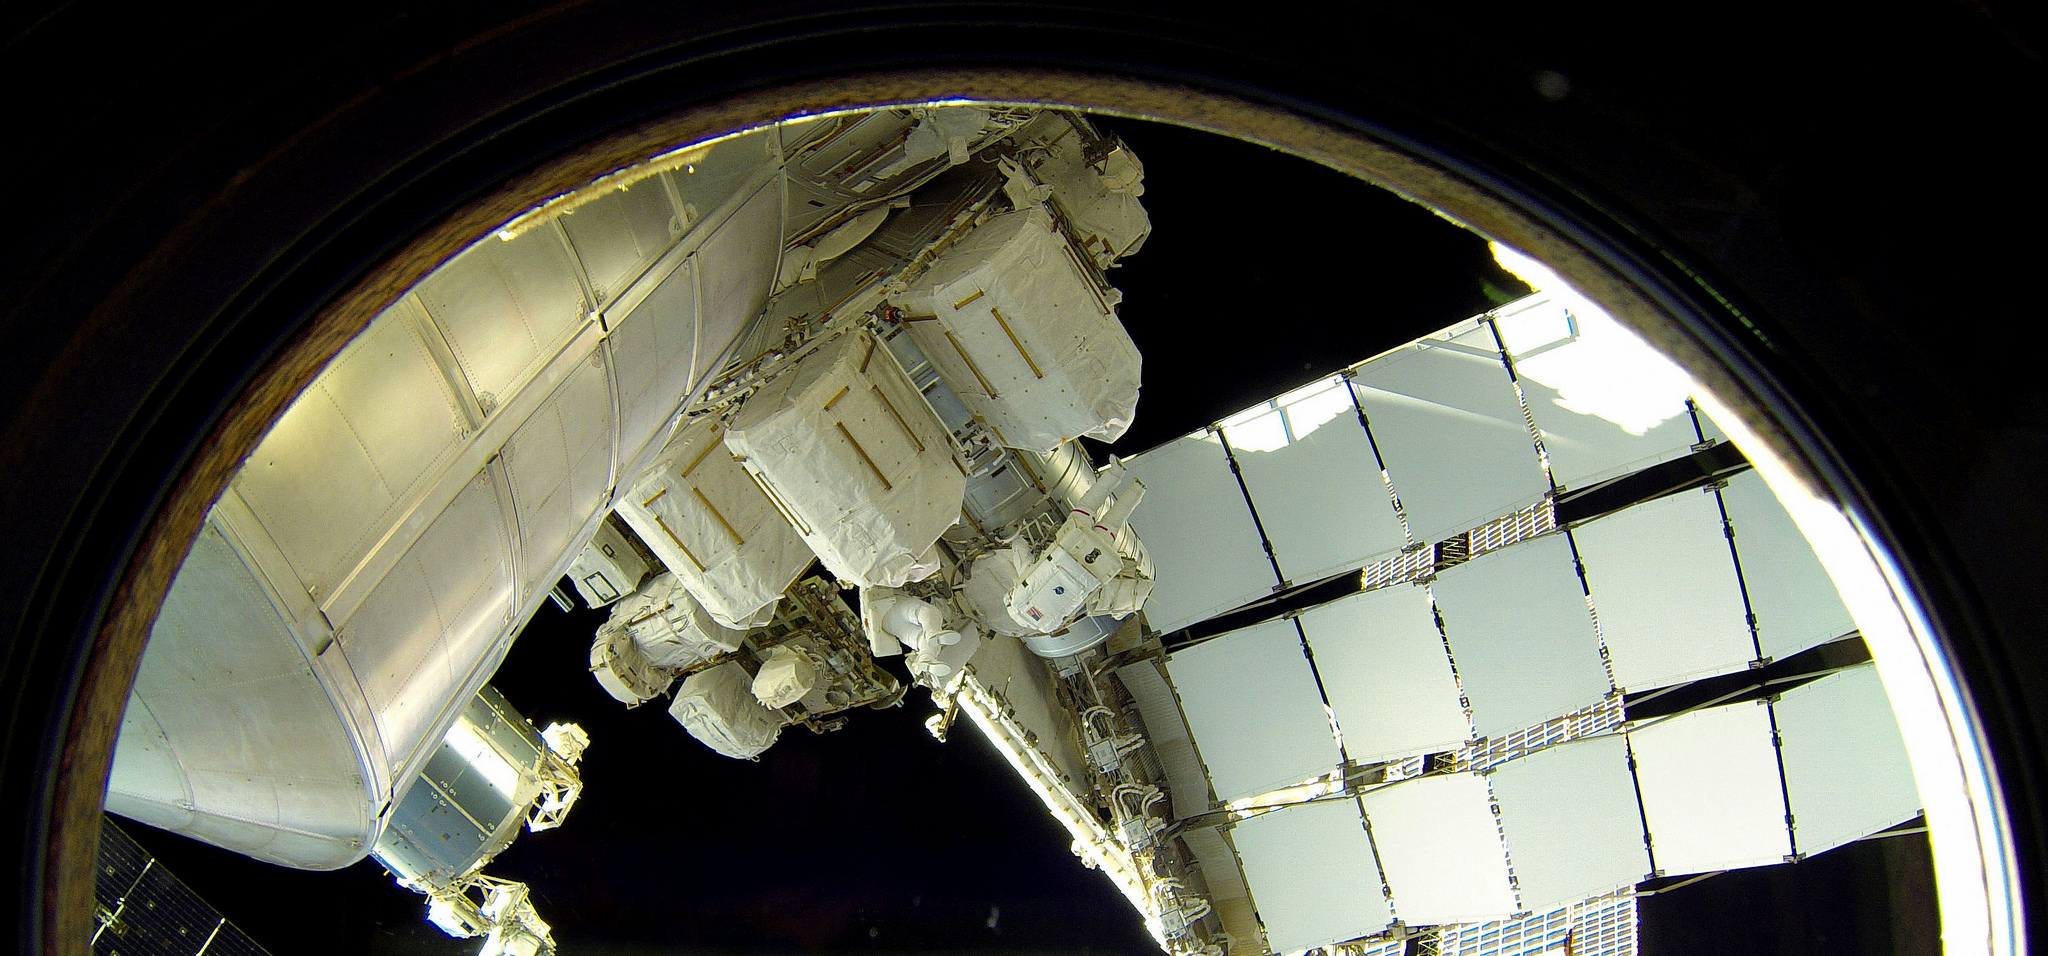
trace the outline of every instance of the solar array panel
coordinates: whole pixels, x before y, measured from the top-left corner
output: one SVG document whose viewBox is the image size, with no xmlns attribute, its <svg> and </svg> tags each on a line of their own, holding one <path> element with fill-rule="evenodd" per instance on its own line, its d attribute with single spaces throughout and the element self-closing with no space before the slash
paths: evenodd
<svg viewBox="0 0 2048 956">
<path fill-rule="evenodd" d="M 1232 835 L 1273 952 L 1284 953 L 1380 933 L 1394 917 L 1384 894 L 1373 852 L 1355 800 L 1344 800 L 1287 808 L 1247 819 L 1235 825 Z"/>
<path fill-rule="evenodd" d="M 95 885 L 95 926 L 90 948 L 95 956 L 265 956 L 267 952 L 197 896 L 109 819 L 102 824 Z"/>
<path fill-rule="evenodd" d="M 1775 863 L 1828 849 L 1910 819 L 1920 812 L 1902 746 L 1872 665 L 1857 666 L 1782 693 L 1758 693 L 1631 722 L 1623 702 L 1694 681 L 1747 671 L 1854 633 L 1854 624 L 1797 530 L 1756 474 L 1648 500 L 1560 529 L 1548 502 L 1562 489 L 1624 475 L 1726 440 L 1682 400 L 1660 420 L 1606 420 L 1593 397 L 1558 384 L 1585 329 L 1562 305 L 1539 302 L 1451 329 L 1261 405 L 1131 462 L 1149 486 L 1139 527 L 1161 573 L 1148 618 L 1156 631 L 1172 632 L 1328 574 L 1356 570 L 1361 592 L 1260 624 L 1179 645 L 1164 666 L 1218 800 L 1257 813 L 1232 825 L 1246 881 L 1276 953 L 1360 938 L 1386 922 L 1436 927 L 1439 951 L 1476 954 L 1538 952 L 1573 932 L 1575 952 L 1634 953 L 1632 886 L 1644 879 Z"/>
<path fill-rule="evenodd" d="M 1167 667 L 1218 800 L 1229 801 L 1290 786 L 1336 767 L 1342 759 L 1313 672 L 1301 649 L 1301 639 L 1291 621 L 1270 622 L 1210 641 L 1170 658 Z"/>
</svg>

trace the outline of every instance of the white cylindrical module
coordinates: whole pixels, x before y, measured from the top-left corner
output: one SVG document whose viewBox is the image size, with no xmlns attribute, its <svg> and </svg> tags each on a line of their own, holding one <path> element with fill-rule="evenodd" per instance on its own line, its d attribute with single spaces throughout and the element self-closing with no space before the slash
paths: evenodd
<svg viewBox="0 0 2048 956">
<path fill-rule="evenodd" d="M 425 894 L 444 889 L 476 870 L 510 844 L 544 789 L 543 765 L 552 753 L 535 729 L 488 685 L 466 707 L 417 780 L 408 787 L 391 814 L 391 823 L 374 847 L 374 856 L 404 884 Z"/>
<path fill-rule="evenodd" d="M 564 226 L 544 219 L 476 241 L 390 306 L 320 372 L 243 462 L 173 582 L 131 693 L 110 777 L 109 811 L 277 864 L 308 869 L 342 868 L 375 845 L 391 808 L 504 656 L 514 635 L 596 533 L 612 496 L 614 475 L 633 471 L 766 298 L 780 244 L 782 174 L 766 133 L 711 148 L 744 170 L 705 196 L 696 229 L 669 230 L 677 211 L 666 172 L 591 197 Z"/>
</svg>

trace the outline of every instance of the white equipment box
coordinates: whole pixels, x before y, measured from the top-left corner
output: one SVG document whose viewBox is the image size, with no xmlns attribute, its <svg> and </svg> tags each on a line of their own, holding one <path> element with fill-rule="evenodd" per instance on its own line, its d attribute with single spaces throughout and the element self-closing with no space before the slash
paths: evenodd
<svg viewBox="0 0 2048 956">
<path fill-rule="evenodd" d="M 844 335 L 824 345 L 748 399 L 725 433 L 726 446 L 833 574 L 843 582 L 863 586 L 896 586 L 928 575 L 937 568 L 926 555 L 942 533 L 960 517 L 966 477 L 948 432 L 891 354 L 872 334 L 863 331 Z"/>
<path fill-rule="evenodd" d="M 1048 454 L 1064 440 L 1084 436 L 1112 442 L 1126 431 L 1134 416 L 1139 393 L 1141 356 L 1114 312 L 1113 299 L 1083 267 L 1076 253 L 1043 207 L 1034 206 L 994 217 L 945 254 L 897 302 L 907 311 L 906 328 L 972 412 L 993 426 L 1007 446 Z"/>
<path fill-rule="evenodd" d="M 702 420 L 684 428 L 620 501 L 616 511 L 715 619 L 729 627 L 743 629 L 765 623 L 780 596 L 812 562 L 811 550 L 757 483 L 723 446 L 724 430 L 716 421 Z"/>
</svg>

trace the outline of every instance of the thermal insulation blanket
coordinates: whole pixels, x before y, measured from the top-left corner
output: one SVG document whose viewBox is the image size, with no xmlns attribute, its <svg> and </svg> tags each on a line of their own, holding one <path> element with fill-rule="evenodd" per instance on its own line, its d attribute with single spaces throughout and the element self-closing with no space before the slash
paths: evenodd
<svg viewBox="0 0 2048 956">
<path fill-rule="evenodd" d="M 933 565 L 919 559 L 961 514 L 966 478 L 954 455 L 951 436 L 890 353 L 869 333 L 859 331 L 827 343 L 749 398 L 727 429 L 725 445 L 777 504 L 807 544 L 839 580 L 865 587 L 896 586 L 929 574 Z"/>
<path fill-rule="evenodd" d="M 940 257 L 898 302 L 916 319 L 931 315 L 935 320 L 908 322 L 911 335 L 972 412 L 993 425 L 1007 445 L 1048 454 L 1064 440 L 1084 436 L 1112 442 L 1127 430 L 1135 414 L 1140 382 L 1140 354 L 1113 311 L 1113 294 L 1088 271 L 1042 206 L 996 216 Z"/>
<path fill-rule="evenodd" d="M 615 699 L 630 706 L 638 704 L 657 696 L 674 682 L 674 673 L 650 665 L 643 653 L 623 628 L 600 627 L 591 649 L 589 661 L 594 678 Z"/>
<path fill-rule="evenodd" d="M 818 684 L 818 668 L 807 656 L 786 644 L 770 648 L 751 685 L 752 694 L 764 705 L 773 708 L 786 707 L 801 700 Z"/>
<path fill-rule="evenodd" d="M 711 616 L 725 626 L 743 629 L 764 623 L 779 597 L 812 561 L 812 551 L 749 473 L 734 461 L 723 444 L 724 430 L 716 421 L 700 421 L 683 429 L 616 506 L 618 513 Z"/>
<path fill-rule="evenodd" d="M 652 667 L 675 670 L 719 657 L 738 648 L 745 632 L 718 624 L 674 576 L 664 574 L 651 579 L 645 587 L 614 605 L 612 616 L 599 630 L 624 630 Z"/>
<path fill-rule="evenodd" d="M 753 677 L 736 661 L 729 661 L 690 676 L 676 693 L 668 712 L 694 737 L 720 754 L 738 759 L 752 759 L 771 747 L 778 737 L 783 722 L 780 716 L 757 700 L 752 692 Z"/>
</svg>

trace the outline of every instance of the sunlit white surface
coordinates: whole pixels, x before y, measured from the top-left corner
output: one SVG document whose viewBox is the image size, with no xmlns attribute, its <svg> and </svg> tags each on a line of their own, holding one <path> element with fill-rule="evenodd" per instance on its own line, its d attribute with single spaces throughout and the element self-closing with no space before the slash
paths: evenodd
<svg viewBox="0 0 2048 956">
<path fill-rule="evenodd" d="M 601 305 L 609 305 L 656 259 L 683 230 L 686 224 L 658 179 L 648 183 L 651 188 L 608 189 L 561 218 L 562 226 L 577 253 L 593 293 Z"/>
<path fill-rule="evenodd" d="M 773 499 L 821 562 L 841 581 L 866 587 L 895 587 L 930 573 L 924 556 L 945 529 L 959 520 L 966 481 L 945 428 L 889 351 L 870 332 L 858 331 L 827 340 L 793 369 L 763 385 L 730 420 L 722 443 L 756 481 L 762 494 Z"/>
<path fill-rule="evenodd" d="M 752 195 L 707 237 L 700 251 L 698 324 L 689 379 L 692 383 L 716 371 L 725 358 L 723 345 L 736 339 L 746 323 L 758 316 L 775 277 L 775 268 L 761 268 L 762 263 L 779 261 L 784 214 L 783 193 L 779 182 L 768 184 Z"/>
<path fill-rule="evenodd" d="M 1277 450 L 1295 442 L 1304 440 L 1325 424 L 1341 415 L 1348 416 L 1355 412 L 1350 395 L 1345 391 L 1342 377 L 1332 376 L 1298 388 L 1225 419 L 1219 423 L 1235 450 L 1263 452 Z"/>
<path fill-rule="evenodd" d="M 1503 763 L 1490 776 L 1524 909 L 1537 910 L 1605 894 L 1641 881 L 1651 872 L 1625 741 L 1619 735 L 1574 741 Z"/>
<path fill-rule="evenodd" d="M 1913 818 L 1921 811 L 1906 752 L 1874 665 L 1868 663 L 1786 692 L 1775 706 L 1783 743 L 1786 785 L 1795 822 L 1794 837 L 1798 853 L 1809 856 Z"/>
<path fill-rule="evenodd" d="M 695 423 L 681 430 L 621 496 L 616 511 L 661 562 L 722 625 L 745 629 L 766 614 L 814 558 L 811 549 L 766 493 L 722 445 L 723 427 L 715 421 Z"/>
<path fill-rule="evenodd" d="M 1376 933 L 1389 926 L 1393 918 L 1381 889 L 1381 876 L 1356 803 L 1348 799 L 1280 809 L 1236 823 L 1231 831 L 1272 953 L 1286 953 Z"/>
<path fill-rule="evenodd" d="M 1347 756 L 1354 762 L 1365 763 L 1454 748 L 1470 738 L 1470 728 L 1426 591 L 1405 586 L 1371 591 L 1308 611 L 1300 618 L 1342 735 Z"/>
<path fill-rule="evenodd" d="M 1077 258 L 1068 255 L 1069 240 L 1044 207 L 1034 206 L 993 217 L 941 255 L 896 304 L 934 321 L 909 324 L 905 329 L 956 389 L 960 401 L 996 429 L 1007 445 L 1049 455 L 1064 440 L 1085 436 L 1110 443 L 1123 435 L 1133 420 L 1140 389 L 1141 356 L 1108 301 L 1098 292 Z"/>
<path fill-rule="evenodd" d="M 412 320 L 407 302 L 389 310 L 353 341 L 285 412 L 235 478 L 235 490 L 276 539 L 294 574 L 325 594 L 342 584 L 382 533 L 428 487 L 460 448 L 468 418 L 427 344 L 438 333 Z M 394 403 L 383 398 L 395 394 L 421 396 L 421 400 Z"/>
<path fill-rule="evenodd" d="M 341 866 L 359 855 L 353 841 L 374 829 L 373 798 L 379 782 L 360 773 L 364 760 L 343 714 L 329 703 L 320 675 L 308 668 L 308 651 L 296 645 L 286 619 L 274 611 L 256 574 L 231 547 L 215 521 L 203 528 L 157 619 L 123 719 L 105 805 L 109 812 L 193 836 L 269 862 Z M 233 739 L 224 739 L 215 729 L 250 710 L 264 719 L 242 724 Z M 289 767 L 278 767 L 264 758 L 284 750 L 297 758 Z"/>
<path fill-rule="evenodd" d="M 1524 399 L 1542 435 L 1555 482 L 1572 488 L 1686 454 L 1696 440 L 1686 402 L 1692 385 L 1678 370 L 1602 312 L 1564 297 L 1540 294 L 1495 311 L 1495 323 L 1515 364 Z"/>
<path fill-rule="evenodd" d="M 589 314 L 569 251 L 549 229 L 531 231 L 508 241 L 481 241 L 464 250 L 450 266 L 435 271 L 418 285 L 417 299 L 443 333 L 472 391 L 488 406 L 507 400 L 518 382 L 538 371 Z"/>
<path fill-rule="evenodd" d="M 674 191 L 660 175 L 633 182 L 625 198 L 598 205 L 575 228 L 597 258 L 583 262 L 558 224 L 538 220 L 475 243 L 383 313 L 296 399 L 242 467 L 210 516 L 265 587 L 261 599 L 223 590 L 216 598 L 252 602 L 247 611 L 280 615 L 279 649 L 233 651 L 243 657 L 285 650 L 300 657 L 357 752 L 350 764 L 365 790 L 359 809 L 297 799 L 310 785 L 279 794 L 319 820 L 250 812 L 234 794 L 182 791 L 192 823 L 171 825 L 220 845 L 295 846 L 265 857 L 287 865 L 330 867 L 346 863 L 303 837 L 337 831 L 357 857 L 376 841 L 376 808 L 391 800 L 435 751 L 459 709 L 496 668 L 524 616 L 540 602 L 594 532 L 616 484 L 699 381 L 688 374 L 723 353 L 731 336 L 699 328 L 700 246 L 712 248 L 714 317 L 730 326 L 758 312 L 765 286 L 748 276 L 773 272 L 782 213 L 780 189 L 762 189 L 778 175 L 769 136 L 741 148 L 752 205 L 738 198 L 705 216 L 671 202 Z M 231 728 L 285 725 L 251 684 L 217 687 L 213 725 L 134 726 L 135 733 L 176 734 L 190 766 L 248 766 L 241 778 L 286 772 L 312 777 L 303 746 L 258 744 Z M 736 178 L 715 189 L 721 200 L 735 190 Z"/>
<path fill-rule="evenodd" d="M 621 408 L 622 459 L 629 459 L 644 445 L 660 445 L 676 404 L 669 399 L 688 390 L 694 353 L 698 310 L 698 258 L 679 259 L 672 271 L 636 290 L 637 300 L 616 308 L 622 314 L 612 317 L 613 329 L 604 342 L 612 362 Z"/>
<path fill-rule="evenodd" d="M 1697 388 L 1686 373 L 1539 262 L 1495 242 L 1490 245 L 1497 262 L 1569 312 L 1575 338 L 1569 345 L 1530 355 L 1558 338 L 1554 320 L 1531 315 L 1527 321 L 1502 321 L 1500 328 L 1505 346 L 1517 359 L 1517 372 L 1558 391 L 1558 406 L 1577 414 L 1592 415 L 1613 423 L 1629 434 L 1642 436 L 1658 425 L 1684 414 L 1686 400 Z"/>
<path fill-rule="evenodd" d="M 1771 713 L 1761 701 L 1710 708 L 1659 721 L 1630 733 L 1644 817 L 1648 821 L 1654 863 L 1661 875 L 1700 873 L 1783 862 L 1791 850 L 1777 756 L 1772 743 Z"/>
<path fill-rule="evenodd" d="M 1361 798 L 1398 917 L 1415 926 L 1482 921 L 1507 917 L 1517 910 L 1510 883 L 1507 857 L 1486 781 L 1476 774 L 1464 773 L 1421 777 L 1368 791 Z"/>
<path fill-rule="evenodd" d="M 466 698 L 449 699 L 451 688 L 474 692 L 486 675 L 473 673 L 479 662 L 500 653 L 509 636 L 515 587 L 510 538 L 489 473 L 474 477 L 340 628 L 335 641 L 347 657 L 375 715 L 374 731 L 398 767 L 418 766 L 434 748 Z"/>
<path fill-rule="evenodd" d="M 1167 660 L 1167 671 L 1179 695 L 1197 749 L 1207 767 L 1218 799 L 1228 801 L 1289 786 L 1337 767 L 1341 757 L 1313 675 L 1291 620 L 1277 620 L 1213 639 L 1174 654 Z"/>
<path fill-rule="evenodd" d="M 519 772 L 481 736 L 473 725 L 466 721 L 458 721 L 450 730 L 445 740 L 446 745 L 452 748 L 499 793 L 510 799 L 518 788 Z"/>
<path fill-rule="evenodd" d="M 579 365 L 508 442 L 503 453 L 523 554 L 542 566 L 580 544 L 576 539 L 599 510 L 609 503 L 612 474 L 612 400 L 610 374 L 600 355 Z"/>
<path fill-rule="evenodd" d="M 981 685 L 970 674 L 954 686 L 954 699 L 978 730 L 992 744 L 1073 838 L 1076 855 L 1093 867 L 1102 870 L 1137 911 L 1145 915 L 1147 930 L 1163 945 L 1163 929 L 1143 880 L 1128 855 L 1108 837 L 1091 810 L 1078 805 L 1070 791 L 1055 782 L 1058 772 L 1001 711 L 1001 705 L 989 699 Z"/>
</svg>

